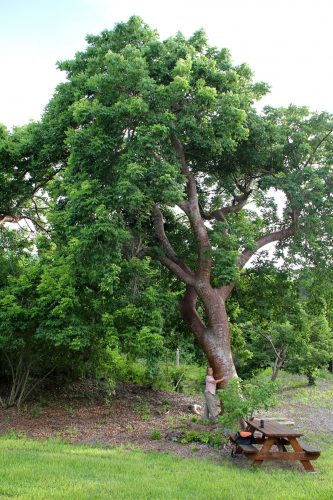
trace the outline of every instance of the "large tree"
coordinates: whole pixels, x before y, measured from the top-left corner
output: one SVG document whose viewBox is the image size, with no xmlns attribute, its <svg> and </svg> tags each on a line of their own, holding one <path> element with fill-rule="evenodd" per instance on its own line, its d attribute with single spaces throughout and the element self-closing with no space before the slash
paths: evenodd
<svg viewBox="0 0 333 500">
<path fill-rule="evenodd" d="M 269 243 L 278 242 L 278 253 L 293 262 L 331 258 L 332 211 L 332 117 L 326 113 L 312 114 L 306 108 L 266 109 L 261 115 L 255 111 L 254 102 L 269 90 L 265 84 L 253 82 L 251 70 L 245 65 L 233 66 L 228 51 L 210 47 L 203 32 L 197 32 L 187 40 L 181 33 L 164 41 L 136 16 L 125 23 L 120 23 L 111 31 L 104 31 L 98 36 L 87 36 L 88 48 L 76 54 L 74 59 L 60 63 L 59 68 L 67 72 L 67 81 L 59 86 L 44 115 L 45 125 L 62 124 L 56 130 L 59 162 L 66 165 L 59 175 L 55 203 L 57 211 L 71 210 L 67 223 L 77 228 L 104 215 L 106 221 L 116 221 L 129 238 L 122 247 L 131 249 L 131 256 L 142 257 L 147 256 L 166 268 L 184 284 L 184 294 L 181 303 L 182 314 L 205 353 L 217 377 L 226 376 L 225 383 L 236 374 L 230 346 L 230 334 L 226 305 L 226 301 L 251 257 Z M 282 214 L 272 192 L 285 193 Z M 101 198 L 100 207 L 88 202 L 92 192 Z M 52 149 L 52 163 L 57 166 L 56 148 Z M 70 209 L 75 203 L 81 207 L 77 212 Z"/>
</svg>

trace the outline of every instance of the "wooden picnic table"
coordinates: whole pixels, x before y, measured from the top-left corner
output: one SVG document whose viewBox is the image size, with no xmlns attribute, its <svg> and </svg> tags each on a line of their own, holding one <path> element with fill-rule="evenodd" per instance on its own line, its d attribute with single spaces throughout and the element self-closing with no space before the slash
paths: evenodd
<svg viewBox="0 0 333 500">
<path fill-rule="evenodd" d="M 291 429 L 287 426 L 274 422 L 263 420 L 264 426 L 260 426 L 260 419 L 247 420 L 247 430 L 254 434 L 254 444 L 262 444 L 260 449 L 253 445 L 239 445 L 245 455 L 253 460 L 252 464 L 259 467 L 265 460 L 287 460 L 300 461 L 306 471 L 315 472 L 310 460 L 316 460 L 320 455 L 320 451 L 315 450 L 308 446 L 300 443 L 298 439 L 304 434 Z M 287 450 L 287 446 L 292 447 L 291 451 Z M 277 446 L 277 450 L 272 449 L 273 446 Z"/>
</svg>

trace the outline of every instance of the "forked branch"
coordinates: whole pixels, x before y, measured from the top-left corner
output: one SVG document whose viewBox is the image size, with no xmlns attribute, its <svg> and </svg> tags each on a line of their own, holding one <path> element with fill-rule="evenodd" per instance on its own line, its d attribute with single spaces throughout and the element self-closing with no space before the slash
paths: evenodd
<svg viewBox="0 0 333 500">
<path fill-rule="evenodd" d="M 205 326 L 196 309 L 197 298 L 197 294 L 195 290 L 192 286 L 188 286 L 185 293 L 180 305 L 181 312 L 184 319 L 188 324 L 199 340 L 204 334 Z"/>
<path fill-rule="evenodd" d="M 153 208 L 153 213 L 152 213 L 155 235 L 165 252 L 167 255 L 159 259 L 181 279 L 187 283 L 194 281 L 194 274 L 191 270 L 185 263 L 181 261 L 173 247 L 170 242 L 165 232 L 163 215 L 161 210 L 156 203 Z"/>
</svg>

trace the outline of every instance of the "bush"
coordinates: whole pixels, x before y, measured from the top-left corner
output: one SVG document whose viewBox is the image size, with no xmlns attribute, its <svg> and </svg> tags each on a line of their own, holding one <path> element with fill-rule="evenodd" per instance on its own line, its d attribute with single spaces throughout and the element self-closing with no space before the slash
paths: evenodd
<svg viewBox="0 0 333 500">
<path fill-rule="evenodd" d="M 160 431 L 156 430 L 153 430 L 151 433 L 150 438 L 153 440 L 160 440 L 162 439 L 162 435 Z"/>
<path fill-rule="evenodd" d="M 194 431 L 189 431 L 181 440 L 181 444 L 187 444 L 193 442 L 197 442 L 209 445 L 215 448 L 219 448 L 225 440 L 224 434 L 220 431 L 216 432 L 210 432 L 206 431 L 202 432 Z"/>
<path fill-rule="evenodd" d="M 221 422 L 226 426 L 230 428 L 238 426 L 239 420 L 252 418 L 256 411 L 264 409 L 266 410 L 276 404 L 276 395 L 279 385 L 268 380 L 262 375 L 257 377 L 250 382 L 244 382 L 238 378 L 232 379 L 229 383 L 227 388 L 222 391 L 218 391 L 218 395 L 224 407 L 224 414 L 221 418 Z"/>
<path fill-rule="evenodd" d="M 135 361 L 125 354 L 121 353 L 118 349 L 107 348 L 96 362 L 94 377 L 101 379 L 107 379 L 111 384 L 111 381 L 125 381 L 140 384 L 145 384 L 146 380 L 146 368 L 143 362 L 139 360 Z"/>
<path fill-rule="evenodd" d="M 158 376 L 156 380 L 156 385 L 160 388 L 171 390 L 176 390 L 178 393 L 183 391 L 188 394 L 193 394 L 202 393 L 204 389 L 204 383 L 206 367 L 202 367 L 197 365 L 181 365 L 178 367 L 165 364 L 161 364 L 159 370 Z"/>
</svg>

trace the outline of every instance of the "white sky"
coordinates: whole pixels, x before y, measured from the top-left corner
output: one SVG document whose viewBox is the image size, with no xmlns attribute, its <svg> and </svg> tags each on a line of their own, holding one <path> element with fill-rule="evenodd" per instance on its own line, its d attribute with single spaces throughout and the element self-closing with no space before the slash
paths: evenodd
<svg viewBox="0 0 333 500">
<path fill-rule="evenodd" d="M 38 119 L 51 96 L 57 83 L 65 77 L 55 67 L 56 61 L 73 57 L 76 50 L 82 50 L 85 46 L 84 36 L 88 33 L 98 33 L 104 29 L 111 29 L 116 22 L 126 20 L 132 15 L 139 15 L 152 27 L 157 29 L 163 39 L 181 30 L 187 37 L 200 27 L 206 29 L 211 45 L 230 48 L 235 63 L 247 62 L 254 71 L 256 79 L 268 82 L 272 87 L 272 92 L 263 102 L 274 106 L 287 105 L 291 102 L 300 105 L 306 105 L 315 110 L 325 110 L 333 112 L 333 91 L 332 38 L 333 0 L 209 0 L 198 2 L 187 0 L 154 1 L 150 0 L 0 0 L 0 60 L 1 66 L 0 89 L 0 121 L 8 126 L 21 125 L 32 119 Z"/>
</svg>

